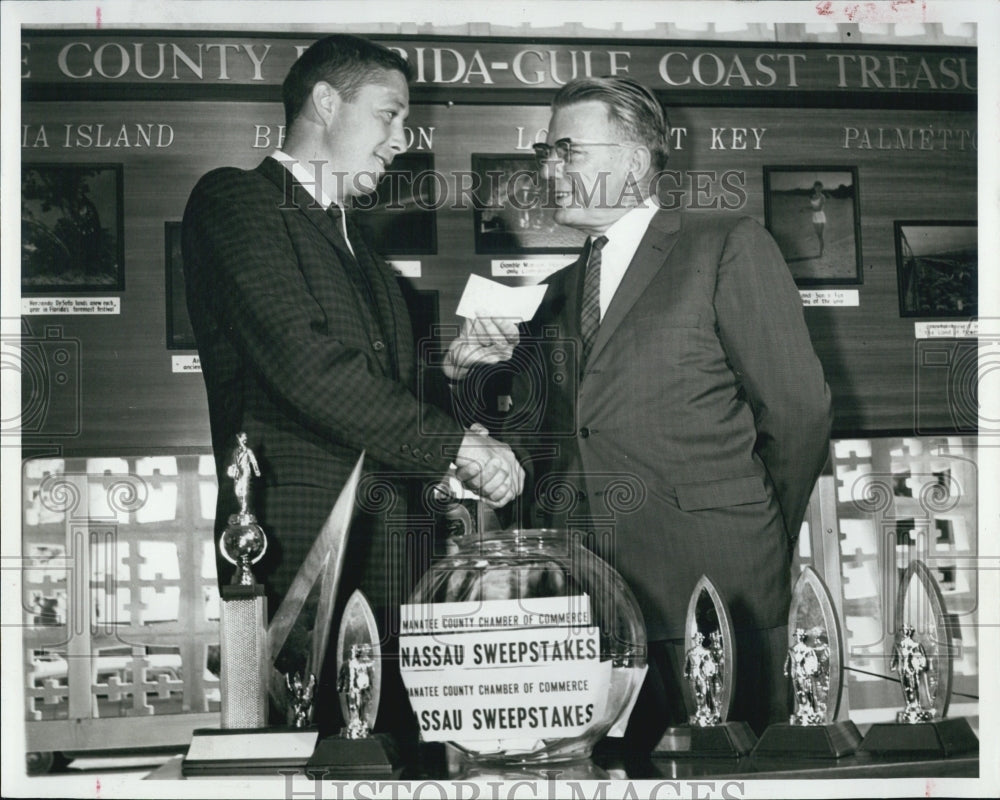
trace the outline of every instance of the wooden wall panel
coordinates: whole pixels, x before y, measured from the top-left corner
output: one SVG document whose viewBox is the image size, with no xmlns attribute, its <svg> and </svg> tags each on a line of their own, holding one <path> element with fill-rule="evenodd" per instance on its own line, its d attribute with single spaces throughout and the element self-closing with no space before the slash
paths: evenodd
<svg viewBox="0 0 1000 800">
<path fill-rule="evenodd" d="M 687 130 L 669 165 L 672 170 L 704 172 L 715 197 L 724 172 L 746 193 L 725 195 L 743 206 L 730 213 L 745 213 L 764 223 L 763 172 L 764 165 L 840 165 L 857 167 L 864 279 L 857 308 L 806 308 L 806 318 L 833 391 L 837 432 L 908 431 L 952 426 L 943 371 L 924 376 L 925 393 L 917 420 L 914 320 L 899 317 L 892 221 L 896 219 L 976 219 L 976 152 L 968 140 L 961 149 L 955 133 L 944 150 L 942 134 L 932 137 L 932 148 L 904 150 L 877 149 L 879 129 L 892 139 L 894 128 L 975 132 L 977 114 L 967 111 L 733 107 L 681 107 L 668 109 L 673 126 Z M 270 126 L 270 147 L 274 147 L 282 113 L 280 103 L 183 101 L 90 101 L 82 102 L 27 102 L 22 108 L 24 162 L 123 163 L 125 207 L 125 284 L 119 316 L 27 316 L 36 335 L 48 325 L 61 325 L 65 335 L 81 340 L 83 423 L 78 437 L 31 440 L 60 446 L 67 452 L 156 452 L 176 448 L 206 448 L 209 438 L 204 390 L 199 374 L 173 374 L 165 339 L 164 274 L 164 221 L 181 219 L 186 198 L 199 176 L 217 165 L 252 167 L 269 151 L 255 126 Z M 518 153 L 546 125 L 549 113 L 544 105 L 420 104 L 414 106 L 407 125 L 430 136 L 437 169 L 447 174 L 470 169 L 472 153 Z M 412 257 L 423 262 L 416 288 L 439 291 L 441 322 L 455 323 L 453 312 L 469 272 L 490 275 L 491 256 L 475 254 L 472 209 L 441 208 L 437 213 L 438 254 Z M 174 138 L 168 147 L 65 147 L 67 126 L 104 124 L 104 134 L 137 124 L 169 125 Z M 758 150 L 751 130 L 744 134 L 745 149 L 731 149 L 734 129 L 763 129 Z M 48 147 L 32 147 L 44 125 Z M 871 149 L 857 148 L 863 130 L 869 133 Z M 712 128 L 726 130 L 713 138 Z"/>
</svg>

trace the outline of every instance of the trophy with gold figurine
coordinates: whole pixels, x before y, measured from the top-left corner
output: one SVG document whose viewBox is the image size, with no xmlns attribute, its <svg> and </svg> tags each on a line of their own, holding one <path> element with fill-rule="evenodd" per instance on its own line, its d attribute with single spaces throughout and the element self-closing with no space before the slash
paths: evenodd
<svg viewBox="0 0 1000 800">
<path fill-rule="evenodd" d="M 378 630 L 370 603 L 360 590 L 355 590 L 347 601 L 342 615 L 336 648 L 337 662 L 337 689 L 344 726 L 338 734 L 321 739 L 306 767 L 307 775 L 320 778 L 329 773 L 374 776 L 389 776 L 398 768 L 399 756 L 395 743 L 389 735 L 372 733 L 378 711 L 381 689 L 381 652 Z"/>
<path fill-rule="evenodd" d="M 316 682 L 314 674 L 310 673 L 306 681 L 300 671 L 293 674 L 286 674 L 285 681 L 289 703 L 289 723 L 292 727 L 299 728 L 308 727 L 312 720 L 313 698 Z"/>
<path fill-rule="evenodd" d="M 220 554 L 236 567 L 233 578 L 220 592 L 221 729 L 196 729 L 182 767 L 184 775 L 243 774 L 271 772 L 278 767 L 301 766 L 313 752 L 318 733 L 306 728 L 315 679 L 286 676 L 288 692 L 296 709 L 292 728 L 268 727 L 268 695 L 272 658 L 269 646 L 265 589 L 253 576 L 252 568 L 263 556 L 267 548 L 267 538 L 254 513 L 252 499 L 252 480 L 260 475 L 258 462 L 244 432 L 240 432 L 226 474 L 232 480 L 239 511 L 231 515 L 219 542 Z"/>
<path fill-rule="evenodd" d="M 367 720 L 368 710 L 371 702 L 372 684 L 372 676 L 374 664 L 370 645 L 351 645 L 350 659 L 340 667 L 337 688 L 342 699 L 346 698 L 346 705 L 348 709 L 346 724 L 341 733 L 342 737 L 348 739 L 362 739 L 371 735 L 371 728 Z"/>
<path fill-rule="evenodd" d="M 860 732 L 851 720 L 837 719 L 842 695 L 844 650 L 839 620 L 829 591 L 818 574 L 810 567 L 805 567 L 794 585 L 788 623 L 789 643 L 784 665 L 784 674 L 789 677 L 794 695 L 794 709 L 787 723 L 772 724 L 763 733 L 753 752 L 754 758 L 837 758 L 854 753 L 861 739 Z"/>
<path fill-rule="evenodd" d="M 797 626 L 794 631 L 794 642 L 787 652 L 783 673 L 791 678 L 795 700 L 795 710 L 789 720 L 789 724 L 805 726 L 822 724 L 825 719 L 830 683 L 830 649 L 822 628 L 817 627 L 807 630 Z"/>
<path fill-rule="evenodd" d="M 932 666 L 923 645 L 914 637 L 916 630 L 912 625 L 904 623 L 901 627 L 901 636 L 894 646 L 890 669 L 900 675 L 900 682 L 906 706 L 896 714 L 896 723 L 916 723 L 933 721 L 937 711 L 932 707 L 928 708 L 924 703 L 933 699 L 928 676 Z"/>
<path fill-rule="evenodd" d="M 858 749 L 877 753 L 916 754 L 928 756 L 949 756 L 978 749 L 979 741 L 965 717 L 947 717 L 952 688 L 954 648 L 944 599 L 935 577 L 921 560 L 912 560 L 903 574 L 896 597 L 895 613 L 899 628 L 892 641 L 889 669 L 898 675 L 903 706 L 895 715 L 895 722 L 873 723 Z"/>
<path fill-rule="evenodd" d="M 220 553 L 236 567 L 231 583 L 221 589 L 220 622 L 221 639 L 220 644 L 222 697 L 221 708 L 221 724 L 223 728 L 261 728 L 267 725 L 267 676 L 268 656 L 266 636 L 267 611 L 263 585 L 257 582 L 250 568 L 263 557 L 267 547 L 267 538 L 252 510 L 252 477 L 259 477 L 260 473 L 255 454 L 247 445 L 247 434 L 241 431 L 226 474 L 233 479 L 233 489 L 240 510 L 229 517 L 228 524 L 219 541 Z"/>
<path fill-rule="evenodd" d="M 324 662 L 346 550 L 347 536 L 364 459 L 363 452 L 269 625 L 264 587 L 255 580 L 252 568 L 266 552 L 268 538 L 253 513 L 253 479 L 260 476 L 260 467 L 244 433 L 240 432 L 226 474 L 232 480 L 238 511 L 230 517 L 219 543 L 221 554 L 236 567 L 231 583 L 222 588 L 220 621 L 221 655 L 221 728 L 196 730 L 182 768 L 184 775 L 272 774 L 277 767 L 292 767 L 320 773 L 330 767 L 350 773 L 387 774 L 389 761 L 384 743 L 365 734 L 374 722 L 378 701 L 380 654 L 377 648 L 378 634 L 370 607 L 359 591 L 349 599 L 343 615 L 338 653 L 356 643 L 358 658 L 365 658 L 365 677 L 355 676 L 356 688 L 367 682 L 366 694 L 357 696 L 358 720 L 350 727 L 359 744 L 343 748 L 346 737 L 330 737 L 317 744 L 318 730 L 311 725 L 313 706 L 329 699 L 317 696 L 317 679 Z M 281 675 L 275 667 L 278 654 L 287 651 L 306 667 Z M 269 697 L 275 708 L 287 708 L 287 726 L 267 726 Z M 305 640 L 297 635 L 304 619 L 313 617 L 306 609 L 315 610 L 315 620 Z"/>
<path fill-rule="evenodd" d="M 685 697 L 692 712 L 687 724 L 668 728 L 653 752 L 652 756 L 687 757 L 739 757 L 751 751 L 757 739 L 747 723 L 727 720 L 732 703 L 736 670 L 735 638 L 727 606 L 718 589 L 707 576 L 702 576 L 696 584 L 688 605 L 685 630 L 689 641 L 684 660 Z"/>
</svg>

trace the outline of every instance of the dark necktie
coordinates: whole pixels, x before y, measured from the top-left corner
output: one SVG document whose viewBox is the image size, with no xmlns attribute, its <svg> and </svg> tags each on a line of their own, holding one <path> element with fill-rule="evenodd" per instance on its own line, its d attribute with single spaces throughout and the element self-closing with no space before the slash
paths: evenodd
<svg viewBox="0 0 1000 800">
<path fill-rule="evenodd" d="M 375 294 L 372 287 L 370 278 L 365 271 L 365 266 L 358 257 L 358 251 L 353 248 L 357 245 L 347 237 L 355 238 L 349 234 L 350 223 L 343 217 L 341 208 L 334 203 L 327 208 L 326 213 L 339 237 L 345 244 L 353 257 L 353 263 L 348 264 L 348 270 L 359 289 L 368 300 L 373 311 L 378 308 Z"/>
<path fill-rule="evenodd" d="M 343 215 L 344 211 L 336 203 L 332 203 L 327 207 L 326 212 L 328 217 L 334 225 L 335 229 L 347 245 L 349 250 L 353 250 L 353 241 L 348 241 L 345 229 L 345 223 Z"/>
<path fill-rule="evenodd" d="M 601 251 L 608 241 L 607 236 L 599 236 L 591 241 L 589 256 L 585 274 L 581 312 L 581 341 L 582 345 L 581 360 L 581 367 L 587 363 L 600 322 L 600 291 Z"/>
</svg>

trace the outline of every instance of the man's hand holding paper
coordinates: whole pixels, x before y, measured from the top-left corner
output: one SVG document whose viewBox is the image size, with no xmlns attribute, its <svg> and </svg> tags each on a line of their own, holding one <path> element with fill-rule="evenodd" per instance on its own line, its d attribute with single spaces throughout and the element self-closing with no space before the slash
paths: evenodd
<svg viewBox="0 0 1000 800">
<path fill-rule="evenodd" d="M 510 287 L 473 274 L 469 277 L 456 313 L 465 318 L 459 336 L 453 340 L 445 356 L 442 368 L 445 375 L 452 380 L 462 380 L 472 367 L 510 360 L 520 340 L 518 324 L 533 317 L 546 291 L 545 286 Z M 524 472 L 512 450 L 506 445 L 491 438 L 483 427 L 475 423 L 467 434 L 455 459 L 457 468 L 456 477 L 468 488 L 480 495 L 489 506 L 496 508 L 504 506 L 520 494 L 523 488 Z"/>
<path fill-rule="evenodd" d="M 453 380 L 461 380 L 472 367 L 506 361 L 511 358 L 520 338 L 517 322 L 513 319 L 487 316 L 481 311 L 478 317 L 465 319 L 460 334 L 452 342 L 445 356 L 442 367 L 446 376 Z"/>
<path fill-rule="evenodd" d="M 452 380 L 463 379 L 471 367 L 509 360 L 520 339 L 517 324 L 533 317 L 546 291 L 546 286 L 530 286 L 512 287 L 472 274 L 468 280 L 456 313 L 465 318 L 460 335 L 451 343 L 443 365 L 444 373 Z"/>
</svg>

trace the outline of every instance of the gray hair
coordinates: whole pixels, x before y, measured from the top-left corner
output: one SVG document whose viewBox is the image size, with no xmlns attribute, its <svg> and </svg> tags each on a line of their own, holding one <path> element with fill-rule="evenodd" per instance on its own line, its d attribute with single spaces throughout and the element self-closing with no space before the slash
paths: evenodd
<svg viewBox="0 0 1000 800">
<path fill-rule="evenodd" d="M 609 117 L 627 138 L 645 145 L 652 153 L 652 165 L 655 171 L 663 170 L 667 162 L 669 153 L 669 122 L 663 108 L 650 89 L 629 78 L 611 77 L 587 77 L 571 81 L 559 90 L 552 102 L 552 110 L 582 102 L 600 101 L 606 106 Z"/>
</svg>

